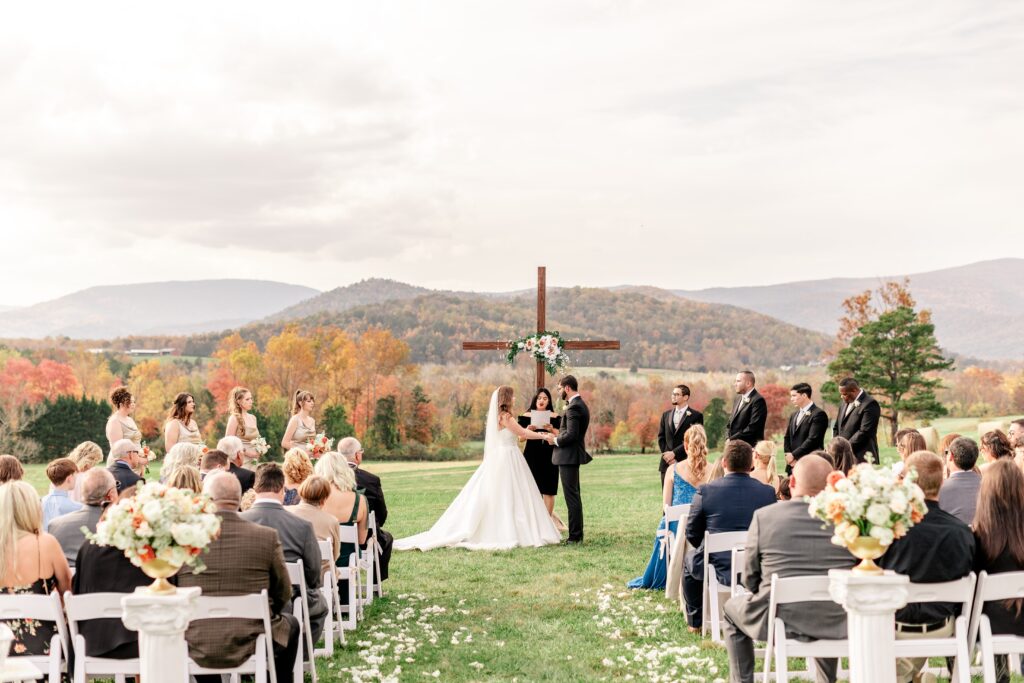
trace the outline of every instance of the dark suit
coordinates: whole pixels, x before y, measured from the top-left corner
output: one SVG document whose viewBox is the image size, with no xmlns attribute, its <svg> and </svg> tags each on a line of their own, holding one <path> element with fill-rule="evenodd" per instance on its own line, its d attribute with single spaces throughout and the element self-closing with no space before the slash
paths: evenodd
<svg viewBox="0 0 1024 683">
<path fill-rule="evenodd" d="M 150 585 L 153 581 L 125 557 L 123 551 L 111 546 L 100 546 L 85 542 L 77 552 L 75 564 L 76 572 L 72 580 L 72 592 L 76 595 L 92 593 L 130 593 L 137 587 Z M 80 622 L 78 627 L 86 642 L 86 652 L 88 656 L 118 659 L 133 659 L 138 657 L 138 633 L 126 628 L 120 618 L 105 618 Z"/>
<path fill-rule="evenodd" d="M 703 561 L 703 545 L 705 532 L 716 533 L 747 530 L 755 511 L 776 502 L 775 489 L 752 478 L 746 473 L 728 473 L 724 477 L 699 487 L 692 500 L 685 531 L 687 542 L 696 549 L 688 552 L 684 568 L 683 587 L 686 604 L 687 621 L 691 627 L 700 627 L 702 623 L 702 585 L 705 569 Z M 730 585 L 731 560 L 729 551 L 711 554 L 710 560 L 715 569 L 719 583 Z"/>
<path fill-rule="evenodd" d="M 77 557 L 80 549 L 85 542 L 85 534 L 82 530 L 83 526 L 91 532 L 95 532 L 97 524 L 104 510 L 102 506 L 85 505 L 82 509 L 56 518 L 49 524 L 49 533 L 56 537 L 71 567 L 76 567 Z"/>
<path fill-rule="evenodd" d="M 223 596 L 253 594 L 266 588 L 270 604 L 272 637 L 274 642 L 275 666 L 279 682 L 291 680 L 291 672 L 298 649 L 298 623 L 292 615 L 286 613 L 292 599 L 292 589 L 280 541 L 275 530 L 242 519 L 237 512 L 217 511 L 222 523 L 219 537 L 213 541 L 201 557 L 207 568 L 197 575 L 184 566 L 178 576 L 178 587 L 200 586 L 204 596 Z M 220 668 L 238 666 L 254 653 L 256 637 L 264 632 L 262 622 L 243 619 L 218 619 L 191 623 L 186 633 L 190 654 L 201 667 Z"/>
<path fill-rule="evenodd" d="M 588 463 L 593 458 L 585 451 L 585 439 L 590 417 L 589 410 L 578 394 L 567 404 L 552 454 L 552 463 L 558 467 L 568 513 L 568 521 L 569 535 L 567 540 L 571 542 L 579 542 L 583 540 L 583 513 L 579 480 L 579 466 Z"/>
<path fill-rule="evenodd" d="M 687 407 L 678 426 L 673 425 L 674 407 L 662 414 L 659 430 L 658 439 L 660 453 L 672 451 L 675 455 L 675 463 L 681 462 L 687 458 L 687 454 L 683 444 L 686 431 L 694 424 L 703 424 L 703 413 Z M 659 469 L 661 476 L 662 485 L 664 485 L 665 473 L 670 465 L 663 458 L 659 458 Z"/>
<path fill-rule="evenodd" d="M 784 452 L 792 454 L 795 462 L 805 455 L 824 448 L 824 438 L 828 427 L 829 419 L 824 410 L 812 404 L 798 426 L 797 422 L 799 411 L 790 416 L 784 439 Z M 786 472 L 791 473 L 793 465 L 787 464 Z"/>
<path fill-rule="evenodd" d="M 230 473 L 236 476 L 240 483 L 243 494 L 254 487 L 255 481 L 255 472 L 247 469 L 236 466 L 234 463 L 229 463 L 229 469 Z"/>
<path fill-rule="evenodd" d="M 742 583 L 752 594 L 730 598 L 725 605 L 725 638 L 732 680 L 753 681 L 754 654 L 752 640 L 766 640 L 772 575 L 777 574 L 781 578 L 797 576 L 826 575 L 830 568 L 851 568 L 856 560 L 846 549 L 831 543 L 832 529 L 808 514 L 808 504 L 800 500 L 792 500 L 761 508 L 754 513 L 748 533 Z M 786 622 L 787 634 L 798 634 L 815 639 L 842 639 L 847 637 L 846 614 L 843 607 L 831 601 L 780 605 L 777 614 Z M 819 674 L 834 681 L 836 660 L 818 659 Z"/>
<path fill-rule="evenodd" d="M 388 568 L 392 552 L 393 540 L 392 534 L 382 528 L 386 521 L 388 512 L 382 488 L 380 477 L 366 470 L 356 467 L 354 471 L 358 488 L 363 489 L 370 511 L 376 513 L 377 531 L 377 541 L 381 548 L 380 567 L 382 581 L 388 579 Z"/>
<path fill-rule="evenodd" d="M 752 446 L 764 439 L 765 427 L 767 416 L 767 407 L 765 399 L 754 388 L 748 397 L 739 397 L 734 405 L 734 409 L 727 426 L 727 439 L 732 440 L 741 440 Z"/>
<path fill-rule="evenodd" d="M 841 436 L 850 441 L 855 456 L 858 462 L 865 462 L 868 454 L 872 454 L 872 462 L 876 465 L 879 461 L 879 451 L 877 439 L 877 430 L 880 417 L 880 407 L 876 400 L 863 390 L 859 397 L 851 404 L 842 403 L 833 426 L 833 436 Z M 859 403 L 858 407 L 854 407 L 854 403 Z"/>
</svg>

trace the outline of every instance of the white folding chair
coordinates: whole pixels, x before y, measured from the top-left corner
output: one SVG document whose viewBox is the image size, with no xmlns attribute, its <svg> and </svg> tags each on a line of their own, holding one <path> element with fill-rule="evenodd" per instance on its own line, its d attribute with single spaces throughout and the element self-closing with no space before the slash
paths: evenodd
<svg viewBox="0 0 1024 683">
<path fill-rule="evenodd" d="M 220 669 L 202 667 L 189 657 L 189 675 L 212 674 L 230 674 L 233 682 L 237 682 L 239 674 L 252 674 L 255 678 L 255 683 L 266 683 L 268 671 L 270 683 L 277 683 L 274 659 L 270 612 L 267 590 L 263 589 L 260 593 L 234 596 L 198 596 L 192 618 L 192 623 L 203 620 L 233 618 L 257 620 L 262 622 L 264 632 L 256 637 L 254 654 L 237 667 Z"/>
<path fill-rule="evenodd" d="M 730 566 L 731 597 L 746 595 L 750 593 L 741 583 L 743 574 L 743 564 L 745 560 L 745 546 L 734 546 L 731 550 L 731 568 Z"/>
<path fill-rule="evenodd" d="M 991 574 L 982 571 L 977 579 L 977 585 L 971 617 L 968 641 L 972 646 L 977 642 L 981 652 L 983 680 L 987 683 L 996 683 L 995 655 L 1000 654 L 1008 655 L 1013 659 L 1024 652 L 1024 637 L 1008 634 L 992 634 L 989 617 L 981 612 L 985 603 L 990 602 L 1024 598 L 1024 571 Z"/>
<path fill-rule="evenodd" d="M 379 539 L 379 535 L 375 511 L 370 511 L 368 518 L 368 527 L 374 541 L 374 547 L 371 555 L 373 564 L 372 580 L 372 589 L 371 596 L 383 597 L 381 566 L 381 560 L 382 548 Z"/>
<path fill-rule="evenodd" d="M 14 659 L 24 659 L 40 667 L 46 672 L 49 683 L 60 683 L 62 673 L 67 669 L 68 638 L 63 610 L 58 592 L 54 591 L 47 595 L 28 594 L 0 595 L 0 620 L 21 620 L 30 619 L 55 623 L 56 631 L 50 640 L 50 655 L 8 655 Z"/>
<path fill-rule="evenodd" d="M 690 503 L 674 506 L 668 505 L 664 506 L 665 527 L 656 531 L 656 537 L 660 543 L 660 554 L 664 557 L 666 568 L 670 564 L 677 537 L 681 533 L 679 525 L 685 526 L 686 521 L 690 507 Z M 671 530 L 670 525 L 673 521 L 678 524 L 675 533 Z"/>
<path fill-rule="evenodd" d="M 86 642 L 84 637 L 79 631 L 79 623 L 95 619 L 121 619 L 124 612 L 121 602 L 126 593 L 95 593 L 80 595 L 74 595 L 69 591 L 64 593 L 64 602 L 74 655 L 73 679 L 75 683 L 86 683 L 91 676 L 105 677 L 114 676 L 117 683 L 124 683 L 127 675 L 139 676 L 140 670 L 140 659 L 117 659 L 88 656 L 86 652 Z"/>
<path fill-rule="evenodd" d="M 975 587 L 976 576 L 972 573 L 956 581 L 929 584 L 919 583 L 909 583 L 908 588 L 907 604 L 935 602 L 960 603 L 962 607 L 961 615 L 956 618 L 953 637 L 919 638 L 895 641 L 895 653 L 897 657 L 956 657 L 956 663 L 951 674 L 952 680 L 966 683 L 970 683 L 970 649 L 968 643 L 968 627 Z"/>
<path fill-rule="evenodd" d="M 811 671 L 814 658 L 840 658 L 849 656 L 848 639 L 803 641 L 786 637 L 785 622 L 778 615 L 778 605 L 811 602 L 834 603 L 829 592 L 830 578 L 826 575 L 804 576 L 781 578 L 774 574 L 771 578 L 771 591 L 767 627 L 767 638 L 764 659 L 764 683 L 768 683 L 771 674 L 772 656 L 774 650 L 777 681 L 784 682 L 789 680 L 788 657 L 801 657 L 806 659 L 809 677 L 814 678 L 815 672 Z"/>
<path fill-rule="evenodd" d="M 339 617 L 336 594 L 337 590 L 337 576 L 334 568 L 335 562 L 332 542 L 328 540 L 318 540 L 318 545 L 322 561 L 328 563 L 328 568 L 324 573 L 322 578 L 321 591 L 327 603 L 328 609 L 324 629 L 324 648 L 315 651 L 315 656 L 321 656 L 332 657 L 334 652 L 334 641 L 337 636 L 341 644 L 346 644 L 344 630 L 339 627 L 338 622 Z"/>
<path fill-rule="evenodd" d="M 317 676 L 314 659 L 315 653 L 309 614 L 309 600 L 302 559 L 286 563 L 291 584 L 298 587 L 300 592 L 299 598 L 293 600 L 293 613 L 300 625 L 300 644 L 296 659 L 294 675 L 296 681 L 302 681 L 303 671 L 307 671 L 311 674 L 313 683 L 317 683 Z M 304 641 L 305 647 L 301 646 Z"/>
<path fill-rule="evenodd" d="M 359 543 L 358 538 L 358 529 L 356 525 L 339 524 L 340 544 L 352 543 L 356 550 L 349 558 L 348 566 L 335 568 L 337 581 L 348 580 L 348 605 L 340 605 L 340 590 L 335 590 L 337 621 L 339 628 L 353 630 L 357 627 L 358 620 L 360 613 L 360 596 L 361 592 L 360 569 L 358 562 Z"/>
<path fill-rule="evenodd" d="M 719 583 L 717 573 L 711 563 L 710 558 L 711 554 L 719 552 L 729 552 L 734 546 L 746 544 L 747 530 L 724 532 L 712 534 L 706 531 L 703 545 L 704 577 L 702 583 L 702 635 L 710 628 L 712 640 L 721 643 L 722 639 L 720 625 L 722 601 L 719 593 L 731 594 L 731 589 Z"/>
</svg>

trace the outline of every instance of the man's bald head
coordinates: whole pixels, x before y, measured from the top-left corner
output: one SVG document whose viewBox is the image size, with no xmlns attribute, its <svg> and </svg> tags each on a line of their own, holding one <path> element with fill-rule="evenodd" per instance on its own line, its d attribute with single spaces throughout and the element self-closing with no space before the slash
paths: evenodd
<svg viewBox="0 0 1024 683">
<path fill-rule="evenodd" d="M 116 483 L 109 469 L 95 467 L 84 473 L 82 482 L 81 496 L 86 505 L 99 506 L 106 500 L 116 500 Z M 113 496 L 108 495 L 112 491 L 114 492 Z"/>
<path fill-rule="evenodd" d="M 833 465 L 820 456 L 809 454 L 800 458 L 793 468 L 791 490 L 793 499 L 816 495 L 825 488 L 828 476 L 833 470 Z"/>
<path fill-rule="evenodd" d="M 237 511 L 240 506 L 242 494 L 239 480 L 232 474 L 225 472 L 217 472 L 206 477 L 202 492 L 210 497 L 220 511 Z"/>
</svg>

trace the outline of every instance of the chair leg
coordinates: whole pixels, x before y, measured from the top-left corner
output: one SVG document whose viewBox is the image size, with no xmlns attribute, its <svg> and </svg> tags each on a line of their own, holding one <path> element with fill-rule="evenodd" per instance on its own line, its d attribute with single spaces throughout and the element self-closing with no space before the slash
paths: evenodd
<svg viewBox="0 0 1024 683">
<path fill-rule="evenodd" d="M 785 633 L 776 631 L 776 637 L 775 650 L 776 680 L 782 683 L 788 683 L 788 662 L 785 639 Z"/>
<path fill-rule="evenodd" d="M 983 675 L 983 679 L 985 683 L 996 683 L 995 663 L 994 658 L 991 627 L 988 618 L 982 615 L 980 628 L 981 632 L 980 638 L 981 644 Z"/>
</svg>

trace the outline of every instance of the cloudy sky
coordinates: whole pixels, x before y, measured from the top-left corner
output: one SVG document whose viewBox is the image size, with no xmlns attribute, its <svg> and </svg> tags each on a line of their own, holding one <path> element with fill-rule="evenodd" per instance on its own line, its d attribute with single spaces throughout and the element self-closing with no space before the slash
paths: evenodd
<svg viewBox="0 0 1024 683">
<path fill-rule="evenodd" d="M 535 265 L 547 264 L 551 285 L 645 284 L 682 288 L 766 283 L 831 276 L 905 274 L 1024 252 L 1024 6 L 1014 2 L 620 2 L 484 2 L 162 3 L 15 3 L 0 9 L 0 304 L 26 305 L 96 284 L 220 277 L 258 277 L 327 289 L 369 277 L 389 277 L 430 287 L 504 291 L 531 286 Z"/>
</svg>

